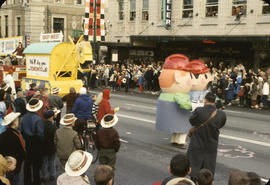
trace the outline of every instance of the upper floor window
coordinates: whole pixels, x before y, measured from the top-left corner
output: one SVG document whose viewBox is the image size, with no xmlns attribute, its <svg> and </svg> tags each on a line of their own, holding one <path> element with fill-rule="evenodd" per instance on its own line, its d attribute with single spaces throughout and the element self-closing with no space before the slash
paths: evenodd
<svg viewBox="0 0 270 185">
<path fill-rule="evenodd" d="M 78 5 L 82 5 L 82 0 L 76 0 L 76 4 Z"/>
<path fill-rule="evenodd" d="M 5 15 L 5 37 L 8 37 L 8 15 Z"/>
<path fill-rule="evenodd" d="M 149 17 L 149 11 L 148 13 L 149 7 L 149 0 L 143 0 L 142 15 L 142 20 L 148 21 Z"/>
<path fill-rule="evenodd" d="M 123 20 L 124 18 L 124 0 L 120 0 L 118 1 L 119 15 L 119 20 Z"/>
<path fill-rule="evenodd" d="M 262 10 L 262 14 L 266 15 L 264 14 L 270 14 L 270 5 L 268 3 L 264 2 L 263 5 Z"/>
<path fill-rule="evenodd" d="M 136 19 L 136 0 L 130 0 L 130 21 L 135 21 Z"/>
<path fill-rule="evenodd" d="M 206 17 L 214 17 L 218 16 L 218 0 L 207 0 L 206 5 Z"/>
<path fill-rule="evenodd" d="M 236 16 L 236 19 L 234 20 L 239 21 L 241 17 L 246 15 L 247 1 L 248 0 L 233 0 L 232 12 L 232 16 Z"/>
<path fill-rule="evenodd" d="M 64 18 L 53 18 L 53 31 L 54 33 L 58 33 L 62 31 L 64 35 Z"/>
<path fill-rule="evenodd" d="M 17 36 L 21 36 L 21 18 L 19 17 L 17 17 Z"/>
<path fill-rule="evenodd" d="M 193 0 L 184 0 L 183 3 L 183 12 L 182 17 L 185 18 L 189 18 L 193 17 Z"/>
</svg>

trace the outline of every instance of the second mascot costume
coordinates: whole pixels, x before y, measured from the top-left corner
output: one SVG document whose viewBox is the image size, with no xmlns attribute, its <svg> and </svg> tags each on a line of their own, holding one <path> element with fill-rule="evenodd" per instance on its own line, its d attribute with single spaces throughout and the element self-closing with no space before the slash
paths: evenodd
<svg viewBox="0 0 270 185">
<path fill-rule="evenodd" d="M 192 108 L 189 93 L 192 87 L 192 82 L 190 70 L 188 66 L 189 60 L 186 56 L 179 54 L 174 54 L 166 58 L 162 71 L 159 78 L 159 83 L 161 88 L 163 92 L 160 94 L 157 105 L 156 123 L 156 127 L 158 130 L 170 132 L 172 133 L 171 143 L 176 144 L 185 149 L 186 138 L 188 132 L 191 127 L 189 122 L 189 118 Z"/>
</svg>

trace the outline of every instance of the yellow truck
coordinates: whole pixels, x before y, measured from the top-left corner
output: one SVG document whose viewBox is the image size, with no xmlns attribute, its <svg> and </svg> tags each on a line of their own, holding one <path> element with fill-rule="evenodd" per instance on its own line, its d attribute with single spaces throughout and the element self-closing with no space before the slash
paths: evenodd
<svg viewBox="0 0 270 185">
<path fill-rule="evenodd" d="M 28 46 L 24 51 L 26 59 L 26 77 L 22 79 L 21 85 L 23 90 L 28 90 L 31 83 L 36 83 L 37 85 L 41 85 L 47 88 L 51 91 L 55 87 L 59 87 L 60 89 L 59 95 L 62 96 L 69 93 L 69 87 L 73 87 L 76 89 L 77 93 L 82 86 L 83 88 L 83 81 L 77 78 L 78 69 L 83 72 L 90 71 L 90 69 L 83 69 L 79 66 L 87 61 L 92 61 L 92 49 L 90 43 L 82 40 L 82 36 L 79 40 L 76 45 L 75 45 L 70 37 L 69 38 L 70 42 L 66 42 L 58 43 L 60 42 L 44 43 L 35 43 Z"/>
</svg>

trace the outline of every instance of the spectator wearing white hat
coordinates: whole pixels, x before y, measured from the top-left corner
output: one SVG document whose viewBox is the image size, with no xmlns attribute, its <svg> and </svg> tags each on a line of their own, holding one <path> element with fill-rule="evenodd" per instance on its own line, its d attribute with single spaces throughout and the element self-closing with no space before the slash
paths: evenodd
<svg viewBox="0 0 270 185">
<path fill-rule="evenodd" d="M 44 132 L 44 125 L 42 120 L 38 113 L 42 109 L 43 105 L 42 101 L 35 98 L 32 98 L 28 103 L 25 108 L 29 111 L 23 118 L 21 124 L 21 130 L 23 137 L 25 141 L 26 150 L 27 154 L 26 159 L 24 166 L 24 184 L 32 184 L 39 185 L 41 184 L 40 179 L 40 171 L 42 163 L 42 151 Z M 33 183 L 32 180 L 32 175 L 33 177 Z"/>
<path fill-rule="evenodd" d="M 56 169 L 55 160 L 56 150 L 54 142 L 54 139 L 57 128 L 53 120 L 57 113 L 59 113 L 60 112 L 55 112 L 52 110 L 47 110 L 43 115 L 44 119 L 45 117 L 44 126 L 44 134 L 43 153 L 43 159 L 41 171 L 41 181 L 45 181 L 51 180 L 51 181 L 55 179 L 56 175 Z"/>
<path fill-rule="evenodd" d="M 118 132 L 112 127 L 116 125 L 118 121 L 118 117 L 116 115 L 112 114 L 108 114 L 103 117 L 103 118 L 101 122 L 102 129 L 99 129 L 97 132 L 96 141 L 95 139 L 96 146 L 100 152 L 99 161 L 99 163 L 104 165 L 108 165 L 115 169 L 116 157 L 116 153 L 119 151 L 120 147 L 120 140 Z"/>
<path fill-rule="evenodd" d="M 90 153 L 79 150 L 75 151 L 69 156 L 69 157 L 67 162 L 65 166 L 65 173 L 64 173 L 58 177 L 57 181 L 57 185 L 88 185 L 91 183 L 90 182 L 87 176 L 82 174 L 84 174 L 87 171 L 91 164 L 93 158 L 91 154 Z"/>
<path fill-rule="evenodd" d="M 78 149 L 81 149 L 82 147 L 81 143 L 79 139 L 78 133 L 75 131 L 74 131 L 72 127 L 74 126 L 76 119 L 77 119 L 73 113 L 69 113 L 71 114 L 67 114 L 60 120 L 60 124 L 64 126 L 63 127 L 57 130 L 54 138 L 54 142 L 56 146 L 56 149 L 57 155 L 63 167 L 64 167 L 71 153 Z"/>
<path fill-rule="evenodd" d="M 20 115 L 20 113 L 16 113 L 12 112 L 6 116 L 5 117 L 3 123 L 2 121 L 2 125 L 7 126 L 7 130 L 3 133 L 0 136 L 0 153 L 4 156 L 10 156 L 16 159 L 17 163 L 15 170 L 10 174 L 10 180 L 12 184 L 13 185 L 18 185 L 22 184 L 22 180 L 20 178 L 20 174 L 22 165 L 26 155 L 26 151 L 24 142 L 20 134 L 17 130 L 19 123 L 18 119 Z"/>
<path fill-rule="evenodd" d="M 60 112 L 55 119 L 57 128 L 59 128 L 61 116 L 61 110 L 63 107 L 63 103 L 62 98 L 58 95 L 61 90 L 60 88 L 56 87 L 52 89 L 52 93 L 49 95 L 48 99 L 50 107 L 50 109 L 57 108 L 55 109 L 60 110 Z"/>
</svg>

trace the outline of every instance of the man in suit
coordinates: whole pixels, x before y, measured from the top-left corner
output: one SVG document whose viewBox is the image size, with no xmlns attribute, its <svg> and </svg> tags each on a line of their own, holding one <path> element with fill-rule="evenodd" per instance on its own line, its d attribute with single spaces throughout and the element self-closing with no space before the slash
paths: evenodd
<svg viewBox="0 0 270 185">
<path fill-rule="evenodd" d="M 225 125 L 226 121 L 226 114 L 221 110 L 216 110 L 215 103 L 216 96 L 212 92 L 208 92 L 205 97 L 205 106 L 196 108 L 192 114 L 189 120 L 191 124 L 195 130 L 191 135 L 189 147 L 187 152 L 187 156 L 191 163 L 192 171 L 190 175 L 193 181 L 196 181 L 196 175 L 202 168 L 208 169 L 214 174 L 216 165 L 217 151 L 219 136 L 219 129 Z"/>
</svg>

